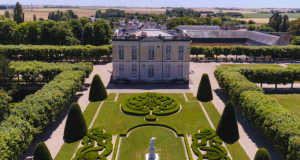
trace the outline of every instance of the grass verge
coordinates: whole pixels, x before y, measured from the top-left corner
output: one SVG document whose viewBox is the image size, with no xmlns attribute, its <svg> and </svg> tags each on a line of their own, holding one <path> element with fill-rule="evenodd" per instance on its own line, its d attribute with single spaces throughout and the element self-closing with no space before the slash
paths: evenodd
<svg viewBox="0 0 300 160">
<path fill-rule="evenodd" d="M 182 160 L 187 159 L 185 153 L 185 149 L 183 144 L 181 138 L 175 136 L 173 132 L 171 130 L 161 127 L 157 127 L 147 126 L 149 127 L 144 127 L 138 128 L 132 131 L 129 135 L 129 137 L 123 138 L 122 137 L 119 155 L 119 159 L 126 160 L 141 159 L 145 159 L 145 154 L 149 153 L 149 142 L 152 137 L 156 137 L 157 139 L 155 141 L 156 153 L 158 153 L 160 159 L 173 160 Z"/>
<path fill-rule="evenodd" d="M 197 98 L 192 94 L 194 93 L 185 93 L 188 100 L 189 101 L 198 101 Z"/>
<path fill-rule="evenodd" d="M 250 160 L 250 159 L 247 154 L 242 147 L 238 141 L 233 144 L 229 144 L 225 143 L 225 144 L 227 148 L 230 153 L 233 160 Z M 218 111 L 215 107 L 212 102 L 201 102 L 203 105 L 207 113 L 215 128 L 217 128 L 217 126 L 221 117 L 220 113 Z"/>
<path fill-rule="evenodd" d="M 104 100 L 107 101 L 114 101 L 116 97 L 117 94 L 115 93 L 110 93 L 106 99 Z"/>
<path fill-rule="evenodd" d="M 289 110 L 294 113 L 295 113 L 295 114 L 298 118 L 299 120 L 300 118 L 300 104 L 299 102 L 300 98 L 300 94 L 273 94 L 275 95 L 270 94 L 270 96 L 271 96 L 277 99 L 277 100 L 282 106 L 283 107 Z"/>
</svg>

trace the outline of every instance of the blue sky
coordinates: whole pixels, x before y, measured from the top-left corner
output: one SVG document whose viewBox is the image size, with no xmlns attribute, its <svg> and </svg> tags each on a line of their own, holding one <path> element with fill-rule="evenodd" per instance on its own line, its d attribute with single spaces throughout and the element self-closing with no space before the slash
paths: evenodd
<svg viewBox="0 0 300 160">
<path fill-rule="evenodd" d="M 152 0 L 152 7 L 164 7 L 168 6 L 173 7 L 230 7 L 251 8 L 271 8 L 269 7 L 278 8 L 300 8 L 300 0 Z M 99 5 L 106 6 L 126 6 L 147 7 L 151 7 L 151 0 L 41 0 L 19 0 L 20 3 L 26 5 L 32 3 L 35 5 L 39 4 L 62 5 L 74 5 L 89 6 L 94 5 L 101 6 Z M 17 2 L 12 0 L 0 0 L 0 4 L 11 4 Z"/>
</svg>

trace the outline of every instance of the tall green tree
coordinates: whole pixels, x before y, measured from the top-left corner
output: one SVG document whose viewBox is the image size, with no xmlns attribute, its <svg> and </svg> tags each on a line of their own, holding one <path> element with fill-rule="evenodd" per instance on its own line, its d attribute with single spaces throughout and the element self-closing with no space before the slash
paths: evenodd
<svg viewBox="0 0 300 160">
<path fill-rule="evenodd" d="M 72 32 L 75 37 L 76 38 L 81 41 L 82 41 L 83 26 L 82 25 L 80 21 L 76 19 L 72 19 L 70 22 L 70 27 L 72 28 Z"/>
<path fill-rule="evenodd" d="M 101 10 L 97 10 L 95 14 L 95 18 L 101 18 L 102 11 Z"/>
<path fill-rule="evenodd" d="M 113 33 L 113 32 L 110 26 L 106 20 L 104 20 L 100 19 L 102 20 L 97 20 L 93 23 L 94 31 L 94 45 L 101 45 L 108 44 L 112 37 Z"/>
<path fill-rule="evenodd" d="M 97 73 L 93 78 L 92 83 L 90 88 L 89 99 L 91 101 L 101 101 L 105 99 L 106 97 L 107 99 L 107 92 L 105 87 L 99 75 Z"/>
<path fill-rule="evenodd" d="M 225 142 L 231 144 L 235 143 L 239 138 L 239 134 L 237 122 L 236 114 L 233 102 L 232 101 L 228 101 L 224 109 L 220 120 L 217 127 L 216 132 L 219 137 Z"/>
<path fill-rule="evenodd" d="M 21 4 L 18 2 L 17 2 L 14 9 L 13 20 L 17 22 L 17 24 L 23 23 L 24 21 L 24 14 Z"/>
<path fill-rule="evenodd" d="M 15 30 L 14 34 L 15 40 L 15 44 L 30 44 L 37 45 L 38 43 L 38 38 L 40 33 L 38 32 L 40 31 L 39 27 L 39 23 L 37 22 L 25 22 L 23 23 L 18 25 Z"/>
<path fill-rule="evenodd" d="M 13 44 L 14 42 L 13 34 L 15 29 L 17 25 L 17 23 L 16 22 L 11 20 L 12 19 L 7 19 L 3 20 L 0 20 L 0 44 Z"/>
<path fill-rule="evenodd" d="M 37 21 L 37 18 L 35 13 L 33 16 L 33 21 Z"/>
<path fill-rule="evenodd" d="M 91 23 L 87 23 L 84 27 L 83 32 L 83 44 L 85 45 L 89 44 L 93 44 L 94 36 L 94 28 L 92 24 Z"/>
<path fill-rule="evenodd" d="M 54 45 L 74 45 L 79 44 L 79 42 L 74 36 L 72 32 L 72 29 L 67 22 L 63 22 L 59 21 L 58 23 L 57 21 L 54 27 L 50 29 L 51 40 L 51 44 Z"/>
<path fill-rule="evenodd" d="M 288 16 L 286 15 L 284 15 L 283 20 L 283 25 L 281 30 L 282 32 L 286 32 L 288 28 L 288 24 L 287 24 L 289 20 Z"/>
<path fill-rule="evenodd" d="M 291 21 L 290 24 L 290 28 L 289 26 L 288 33 L 291 35 L 296 36 L 300 36 L 300 17 L 299 19 Z"/>
<path fill-rule="evenodd" d="M 84 26 L 88 23 L 90 23 L 90 19 L 86 17 L 82 17 L 78 20 L 81 22 L 82 26 Z"/>
<path fill-rule="evenodd" d="M 10 14 L 9 11 L 5 11 L 4 17 L 5 16 L 6 18 L 10 18 Z"/>
<path fill-rule="evenodd" d="M 52 40 L 53 42 L 50 31 L 53 29 L 56 24 L 56 22 L 52 20 L 46 20 L 41 22 L 40 23 L 40 32 L 39 43 L 41 44 L 48 45 L 52 44 Z"/>
<path fill-rule="evenodd" d="M 209 101 L 213 100 L 213 98 L 211 86 L 208 74 L 204 73 L 206 74 L 203 74 L 199 85 L 197 95 L 197 99 L 201 101 Z"/>
</svg>

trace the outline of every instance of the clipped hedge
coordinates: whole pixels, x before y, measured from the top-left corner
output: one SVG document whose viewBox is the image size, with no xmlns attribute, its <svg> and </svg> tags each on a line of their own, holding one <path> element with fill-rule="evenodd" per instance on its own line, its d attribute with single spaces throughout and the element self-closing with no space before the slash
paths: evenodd
<svg viewBox="0 0 300 160">
<path fill-rule="evenodd" d="M 51 60 L 58 59 L 56 58 L 61 57 L 67 60 L 71 58 L 76 58 L 78 61 L 80 57 L 84 57 L 88 59 L 93 58 L 98 60 L 101 56 L 108 55 L 110 55 L 112 51 L 112 45 L 94 46 L 89 45 L 83 46 L 63 46 L 43 45 L 0 45 L 0 54 L 3 54 L 8 58 L 16 57 L 18 55 L 22 55 L 23 57 L 24 58 L 39 59 L 42 57 L 50 57 Z"/>
<path fill-rule="evenodd" d="M 92 101 L 101 101 L 107 98 L 107 92 L 105 87 L 99 75 L 97 73 L 93 78 L 90 89 L 89 96 L 89 100 Z"/>
<path fill-rule="evenodd" d="M 299 159 L 300 155 L 299 151 L 300 149 L 300 123 L 297 117 L 292 113 L 288 110 L 284 109 L 278 102 L 275 98 L 269 96 L 264 94 L 261 90 L 257 90 L 253 83 L 251 86 L 253 87 L 240 87 L 243 88 L 239 91 L 235 91 L 239 89 L 234 85 L 230 85 L 236 83 L 241 83 L 240 85 L 248 86 L 251 82 L 245 78 L 242 74 L 245 74 L 245 76 L 251 77 L 251 74 L 260 69 L 254 69 L 253 71 L 239 68 L 234 68 L 221 67 L 215 70 L 214 74 L 220 86 L 226 93 L 231 94 L 230 98 L 236 103 L 241 110 L 242 114 L 246 117 L 253 122 L 254 126 L 260 130 L 260 132 L 266 136 L 268 141 L 273 144 L 274 147 L 278 152 L 289 160 Z M 274 74 L 278 76 L 282 75 L 286 75 L 286 73 L 282 73 L 283 69 L 279 72 L 273 72 L 275 70 L 271 70 Z M 283 80 L 280 82 L 285 82 L 284 78 L 277 78 Z"/>
<path fill-rule="evenodd" d="M 104 133 L 103 129 L 99 127 L 96 127 L 89 129 L 86 136 L 83 138 L 82 142 L 83 146 L 78 149 L 75 156 L 72 160 L 83 160 L 81 159 L 89 160 L 96 159 L 107 160 L 107 158 L 106 157 L 111 153 L 113 149 L 112 138 L 112 134 L 108 133 Z M 99 155 L 98 151 L 102 151 L 105 147 L 105 150 L 100 154 Z M 95 142 L 97 145 L 97 147 L 95 147 Z M 104 142 L 105 140 L 105 144 Z"/>
<path fill-rule="evenodd" d="M 260 148 L 260 150 L 259 148 L 255 155 L 254 160 L 271 160 L 271 157 L 268 151 L 266 151 L 268 150 L 264 148 Z"/>
<path fill-rule="evenodd" d="M 222 159 L 231 160 L 231 159 L 228 155 L 227 156 L 228 152 L 224 146 L 222 146 L 222 142 L 223 142 L 218 135 L 217 135 L 215 130 L 211 128 L 202 127 L 204 128 L 200 128 L 200 133 L 196 133 L 192 134 L 192 142 L 191 147 L 194 153 L 198 156 L 197 160 L 210 159 Z M 200 150 L 205 151 L 207 151 L 206 154 L 202 154 Z M 199 140 L 200 138 L 200 142 L 199 144 Z"/>
<path fill-rule="evenodd" d="M 202 75 L 200 83 L 198 88 L 197 95 L 197 99 L 201 101 L 209 101 L 213 100 L 213 97 L 212 90 L 208 74 L 206 74 L 206 73 Z"/>
<path fill-rule="evenodd" d="M 80 71 L 80 67 L 76 70 L 65 70 L 55 77 L 52 81 L 45 85 L 42 89 L 38 91 L 34 94 L 26 96 L 24 100 L 16 105 L 12 110 L 10 115 L 0 124 L 0 159 L 16 159 L 23 154 L 23 151 L 28 148 L 29 145 L 31 145 L 34 135 L 40 133 L 44 129 L 47 124 L 54 121 L 56 116 L 64 109 L 65 105 L 69 102 L 71 98 L 80 88 L 85 80 L 86 75 L 87 76 L 85 71 Z"/>
<path fill-rule="evenodd" d="M 146 121 L 156 121 L 157 117 L 156 115 L 146 115 L 145 117 Z"/>
<path fill-rule="evenodd" d="M 36 146 L 34 151 L 34 155 L 33 160 L 53 160 L 53 159 L 45 143 L 43 142 L 39 142 Z"/>
<path fill-rule="evenodd" d="M 217 47 L 197 46 L 191 46 L 191 55 L 195 55 L 197 56 L 203 54 L 207 57 L 211 57 L 220 55 L 224 54 L 227 58 L 227 55 L 243 55 L 256 57 L 263 56 L 269 56 L 267 55 L 277 58 L 284 58 L 288 56 L 293 57 L 291 58 L 299 57 L 300 55 L 300 46 L 289 45 L 287 46 L 231 46 Z"/>
</svg>

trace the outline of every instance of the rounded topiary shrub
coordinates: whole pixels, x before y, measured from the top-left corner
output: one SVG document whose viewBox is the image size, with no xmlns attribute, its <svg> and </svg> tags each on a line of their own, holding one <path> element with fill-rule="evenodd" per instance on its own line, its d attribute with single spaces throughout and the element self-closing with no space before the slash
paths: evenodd
<svg viewBox="0 0 300 160">
<path fill-rule="evenodd" d="M 263 148 L 261 148 L 257 150 L 254 160 L 271 160 L 271 158 L 269 152 L 268 153 L 267 149 Z"/>
<path fill-rule="evenodd" d="M 145 118 L 147 121 L 156 121 L 157 117 L 156 115 L 146 115 Z"/>
<path fill-rule="evenodd" d="M 64 132 L 64 138 L 68 141 L 74 141 L 82 139 L 87 133 L 87 126 L 84 118 L 80 107 L 78 103 L 73 103 L 70 108 L 67 119 Z"/>
<path fill-rule="evenodd" d="M 206 74 L 203 74 L 199 85 L 197 95 L 197 99 L 200 101 L 209 101 L 213 100 L 213 98 L 211 86 L 208 74 L 204 73 Z"/>
<path fill-rule="evenodd" d="M 222 116 L 218 124 L 216 131 L 217 135 L 225 142 L 231 144 L 235 142 L 239 139 L 239 134 L 237 122 L 236 114 L 233 102 L 232 101 L 228 101 L 223 111 Z"/>
<path fill-rule="evenodd" d="M 101 101 L 107 98 L 107 92 L 105 87 L 99 75 L 97 73 L 93 78 L 90 89 L 89 98 L 90 101 Z"/>
<path fill-rule="evenodd" d="M 36 146 L 34 152 L 34 156 L 33 160 L 53 160 L 51 155 L 45 143 L 43 142 L 39 142 Z"/>
</svg>

